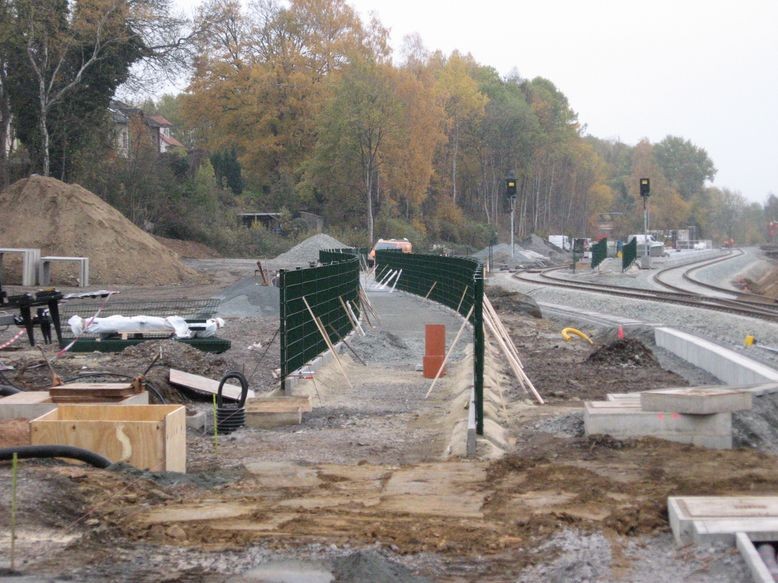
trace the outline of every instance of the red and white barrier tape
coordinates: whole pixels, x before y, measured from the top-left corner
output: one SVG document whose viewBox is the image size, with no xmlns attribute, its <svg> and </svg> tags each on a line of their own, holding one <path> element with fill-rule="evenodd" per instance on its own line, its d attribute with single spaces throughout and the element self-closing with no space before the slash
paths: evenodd
<svg viewBox="0 0 778 583">
<path fill-rule="evenodd" d="M 0 350 L 4 349 L 11 345 L 12 344 L 22 336 L 26 331 L 25 329 L 22 329 L 12 338 L 6 342 L 2 344 L 0 344 Z"/>
<path fill-rule="evenodd" d="M 81 333 L 73 339 L 74 340 L 55 354 L 55 358 L 60 358 L 76 344 L 76 343 L 86 331 L 91 324 L 100 314 L 105 307 L 112 294 L 107 296 L 94 315 L 87 320 L 83 328 Z"/>
</svg>

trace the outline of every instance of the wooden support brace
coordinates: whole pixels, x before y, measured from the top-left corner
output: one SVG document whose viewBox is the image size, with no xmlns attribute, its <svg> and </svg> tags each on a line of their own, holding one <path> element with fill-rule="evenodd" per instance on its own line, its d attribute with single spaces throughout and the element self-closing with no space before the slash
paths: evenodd
<svg viewBox="0 0 778 583">
<path fill-rule="evenodd" d="M 425 396 L 426 400 L 431 393 L 445 366 L 468 322 L 473 311 L 473 307 L 471 307 L 451 345 L 430 387 Z"/>
<path fill-rule="evenodd" d="M 438 281 L 434 281 L 432 285 L 427 293 L 425 297 L 425 299 L 428 299 L 430 295 L 436 286 L 437 282 Z"/>
<path fill-rule="evenodd" d="M 319 318 L 316 317 L 304 295 L 302 298 L 310 315 L 317 327 L 321 335 L 328 347 L 349 387 L 353 389 L 353 387 L 347 374 L 346 373 L 342 363 L 339 358 L 330 339 Z"/>
</svg>

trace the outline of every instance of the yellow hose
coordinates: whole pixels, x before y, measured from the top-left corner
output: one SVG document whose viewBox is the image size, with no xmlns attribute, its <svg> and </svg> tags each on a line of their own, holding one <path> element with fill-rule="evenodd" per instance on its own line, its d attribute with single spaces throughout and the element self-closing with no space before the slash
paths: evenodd
<svg viewBox="0 0 778 583">
<path fill-rule="evenodd" d="M 562 329 L 561 334 L 565 341 L 569 341 L 575 336 L 585 340 L 593 345 L 592 340 L 584 333 L 577 329 L 570 327 Z"/>
</svg>

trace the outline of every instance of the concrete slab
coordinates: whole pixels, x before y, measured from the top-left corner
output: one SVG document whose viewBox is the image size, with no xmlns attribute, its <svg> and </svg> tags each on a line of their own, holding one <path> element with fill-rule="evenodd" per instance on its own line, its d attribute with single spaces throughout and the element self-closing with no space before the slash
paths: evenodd
<svg viewBox="0 0 778 583">
<path fill-rule="evenodd" d="M 619 402 L 622 401 L 640 401 L 640 393 L 615 393 L 611 394 L 606 394 L 606 400 L 609 401 Z"/>
<path fill-rule="evenodd" d="M 778 540 L 778 496 L 764 496 L 692 497 L 668 497 L 668 512 L 671 528 L 677 543 L 682 545 L 694 542 L 704 542 L 715 541 L 734 542 L 736 533 L 743 532 L 760 540 Z"/>
<path fill-rule="evenodd" d="M 731 413 L 720 413 L 709 415 L 686 415 L 678 413 L 654 412 L 643 412 L 638 405 L 607 401 L 601 402 L 585 402 L 584 415 L 585 434 L 608 434 L 618 438 L 645 437 L 653 437 L 717 449 L 732 449 L 732 420 Z"/>
<path fill-rule="evenodd" d="M 689 387 L 687 388 L 668 388 L 642 392 L 640 396 L 640 404 L 643 411 L 664 412 L 669 411 L 687 414 L 704 415 L 752 409 L 752 394 L 746 391 L 735 390 L 724 388 Z"/>
</svg>

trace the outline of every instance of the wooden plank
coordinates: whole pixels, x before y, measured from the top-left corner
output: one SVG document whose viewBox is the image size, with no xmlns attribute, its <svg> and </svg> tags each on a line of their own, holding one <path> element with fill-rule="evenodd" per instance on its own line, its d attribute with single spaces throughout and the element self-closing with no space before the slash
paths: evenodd
<svg viewBox="0 0 778 583">
<path fill-rule="evenodd" d="M 353 386 L 341 362 L 321 321 L 313 312 L 305 296 L 301 297 L 310 315 L 321 335 L 328 347 L 333 357 L 349 387 L 353 389 Z"/>
<path fill-rule="evenodd" d="M 124 382 L 118 383 L 114 382 L 98 383 L 87 383 L 75 382 L 73 383 L 68 383 L 54 387 L 58 390 L 62 389 L 75 390 L 88 389 L 86 390 L 103 389 L 113 390 L 128 389 L 133 390 L 135 388 L 131 382 Z"/>
<path fill-rule="evenodd" d="M 214 395 L 218 392 L 219 381 L 214 380 L 201 376 L 170 368 L 169 383 L 176 385 L 186 387 L 193 390 Z M 232 400 L 239 400 L 241 397 L 241 388 L 235 385 L 225 384 L 223 391 L 223 396 Z M 247 398 L 255 398 L 255 392 L 249 388 Z"/>
<path fill-rule="evenodd" d="M 113 402 L 121 402 L 128 398 L 124 395 L 114 396 L 84 395 L 66 395 L 62 396 L 56 396 L 51 399 L 53 403 L 61 404 L 62 403 L 90 403 Z"/>
<path fill-rule="evenodd" d="M 449 349 L 449 350 L 444 359 L 424 398 L 427 399 L 431 393 L 441 374 L 444 370 L 445 366 L 469 320 L 474 308 L 472 305 L 462 324 Z"/>
<path fill-rule="evenodd" d="M 168 413 L 165 417 L 165 438 L 164 443 L 165 471 L 186 473 L 186 409 L 182 406 Z"/>
<path fill-rule="evenodd" d="M 245 407 L 246 413 L 261 413 L 266 412 L 271 413 L 300 411 L 304 412 L 308 412 L 312 411 L 311 401 L 309 396 L 280 396 L 276 397 L 270 397 L 247 400 Z"/>
</svg>

